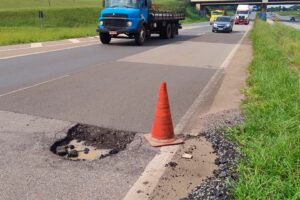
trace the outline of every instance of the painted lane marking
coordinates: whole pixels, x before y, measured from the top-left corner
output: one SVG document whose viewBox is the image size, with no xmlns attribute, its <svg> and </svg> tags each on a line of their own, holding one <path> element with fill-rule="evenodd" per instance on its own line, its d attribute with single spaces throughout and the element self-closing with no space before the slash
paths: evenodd
<svg viewBox="0 0 300 200">
<path fill-rule="evenodd" d="M 21 57 L 25 56 L 38 54 L 43 53 L 59 51 L 67 49 L 70 49 L 78 47 L 82 47 L 92 45 L 94 44 L 87 44 L 85 45 L 81 45 L 73 47 L 64 48 L 55 50 L 48 50 L 37 52 L 23 54 L 11 56 L 2 57 L 2 59 L 0 56 L 0 60 L 4 59 L 8 59 L 12 58 Z M 54 47 L 58 46 L 69 45 L 64 43 L 62 44 L 56 44 L 47 46 L 43 46 L 44 45 L 41 43 L 31 43 L 35 45 L 32 46 L 41 47 Z M 4 49 L 6 50 L 1 49 L 0 52 L 10 51 L 21 50 L 31 49 L 33 47 L 25 48 L 20 48 Z M 187 30 L 192 29 L 209 27 L 211 25 L 206 25 L 202 26 L 196 26 L 184 28 L 181 30 Z M 77 44 L 81 42 L 77 39 L 67 39 L 70 41 L 74 44 Z M 87 37 L 89 38 L 93 38 L 98 39 L 99 37 L 100 36 L 95 36 L 93 37 Z M 90 43 L 98 42 L 97 40 L 95 41 L 87 41 Z M 200 35 L 204 34 L 202 33 L 198 34 Z M 197 34 L 196 34 L 197 36 L 199 35 Z M 39 45 L 43 45 L 41 46 Z"/>
<path fill-rule="evenodd" d="M 42 43 L 31 43 L 31 48 L 39 48 L 43 46 Z"/>
<path fill-rule="evenodd" d="M 80 43 L 81 42 L 77 39 L 68 39 L 70 42 L 76 44 L 76 43 Z"/>
<path fill-rule="evenodd" d="M 61 51 L 71 49 L 82 47 L 90 46 L 94 45 L 98 45 L 94 43 L 96 42 L 91 42 L 90 44 L 86 44 L 75 46 L 64 48 L 52 50 L 47 50 L 38 52 L 34 52 L 30 53 L 17 55 L 4 57 L 0 58 L 0 60 L 8 59 L 12 58 L 21 57 L 32 55 L 40 54 L 44 53 L 53 52 Z M 58 44 L 57 46 L 59 46 Z"/>
<path fill-rule="evenodd" d="M 238 49 L 241 45 L 243 41 L 248 34 L 248 33 L 252 28 L 253 24 L 251 23 L 252 24 L 248 26 L 248 28 L 242 37 L 232 50 L 230 53 L 223 62 L 221 66 L 220 67 L 220 68 L 224 68 L 228 67 L 228 66 L 236 53 Z"/>
<path fill-rule="evenodd" d="M 140 177 L 130 189 L 123 200 L 130 200 L 134 199 L 145 200 L 149 198 L 148 195 L 152 193 L 155 188 L 158 184 L 159 179 L 161 178 L 164 173 L 166 169 L 165 164 L 172 160 L 173 157 L 180 146 L 178 145 L 176 146 L 171 146 L 161 147 L 160 153 L 155 156 L 149 163 Z M 224 73 L 224 68 L 227 67 L 230 61 L 240 45 L 252 26 L 244 33 L 244 35 L 235 47 L 229 54 L 222 64 L 220 69 L 216 72 L 206 85 L 204 89 L 200 93 L 193 103 L 189 108 L 185 114 L 180 120 L 180 121 L 176 126 L 174 130 L 175 134 L 179 134 L 183 131 L 185 126 L 186 126 L 187 122 L 192 116 L 195 112 L 196 108 L 202 103 L 212 87 L 223 77 Z M 143 184 L 144 182 L 148 182 L 148 185 Z M 138 191 L 144 191 L 140 193 Z"/>
<path fill-rule="evenodd" d="M 161 147 L 159 152 L 149 163 L 140 177 L 130 189 L 123 200 L 130 200 L 134 199 L 145 200 L 149 198 L 148 195 L 152 193 L 155 188 L 158 184 L 159 179 L 161 178 L 164 173 L 166 169 L 165 164 L 171 161 L 173 157 L 176 153 L 180 146 L 181 145 L 176 145 L 170 146 Z M 180 120 L 180 121 L 176 126 L 174 130 L 175 135 L 182 133 L 190 118 L 195 112 L 197 107 L 204 101 L 205 97 L 209 92 L 212 86 L 216 84 L 220 81 L 223 76 L 223 69 L 218 69 L 213 76 L 200 93 L 193 103 L 189 108 L 185 114 Z M 147 185 L 143 184 L 148 181 Z M 144 191 L 139 193 L 138 191 Z"/>
<path fill-rule="evenodd" d="M 70 76 L 71 75 L 66 75 L 62 76 L 52 79 L 42 82 L 29 86 L 25 87 L 15 90 L 2 94 L 0 94 L 0 98 L 8 95 L 15 94 L 15 93 L 29 89 L 40 86 L 44 84 L 45 84 L 56 81 L 62 79 L 63 79 Z"/>
<path fill-rule="evenodd" d="M 4 49 L 0 49 L 0 52 L 14 51 L 18 50 L 22 50 L 31 49 L 30 45 L 29 47 L 12 48 Z M 69 45 L 69 43 L 63 43 L 48 45 L 42 43 L 42 46 L 45 47 L 54 47 L 58 46 Z M 96 38 L 92 37 L 90 37 L 88 38 L 93 40 L 89 41 L 84 41 L 87 43 L 99 41 L 94 39 Z M 57 41 L 59 42 L 63 42 L 66 40 L 60 40 L 62 41 Z"/>
<path fill-rule="evenodd" d="M 204 25 L 202 26 L 195 26 L 187 27 L 183 27 L 182 30 L 187 30 L 201 28 L 209 27 L 212 25 Z"/>
</svg>

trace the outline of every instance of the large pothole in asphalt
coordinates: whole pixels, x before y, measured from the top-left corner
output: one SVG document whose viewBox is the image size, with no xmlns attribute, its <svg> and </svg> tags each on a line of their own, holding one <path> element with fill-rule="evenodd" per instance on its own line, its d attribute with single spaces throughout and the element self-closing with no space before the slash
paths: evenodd
<svg viewBox="0 0 300 200">
<path fill-rule="evenodd" d="M 77 124 L 68 131 L 67 136 L 63 139 L 56 142 L 51 146 L 50 150 L 54 153 L 58 155 L 67 159 L 73 160 L 92 161 L 90 160 L 100 159 L 117 153 L 125 149 L 127 144 L 132 142 L 136 133 L 126 131 L 116 130 L 89 125 Z"/>
</svg>

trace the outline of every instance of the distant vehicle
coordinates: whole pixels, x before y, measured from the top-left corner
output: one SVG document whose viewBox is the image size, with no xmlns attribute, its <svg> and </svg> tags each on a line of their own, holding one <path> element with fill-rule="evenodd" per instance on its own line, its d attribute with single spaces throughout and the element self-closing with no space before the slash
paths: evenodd
<svg viewBox="0 0 300 200">
<path fill-rule="evenodd" d="M 226 15 L 226 11 L 222 9 L 216 9 L 218 10 L 213 10 L 211 11 L 210 24 L 211 25 L 216 21 L 217 17 L 221 16 L 225 16 Z"/>
<path fill-rule="evenodd" d="M 235 16 L 235 21 L 234 19 L 235 24 L 243 24 L 248 25 L 250 21 L 250 16 L 251 10 L 249 5 L 238 5 L 237 10 Z"/>
<path fill-rule="evenodd" d="M 291 21 L 295 22 L 296 21 L 295 17 L 291 17 L 290 20 Z"/>
<path fill-rule="evenodd" d="M 260 9 L 258 6 L 254 5 L 252 9 L 252 11 L 259 11 Z"/>
<path fill-rule="evenodd" d="M 219 16 L 221 17 L 217 17 L 216 21 L 214 23 L 212 28 L 212 32 L 232 32 L 233 26 L 234 22 L 233 24 L 233 19 L 229 16 Z"/>
<path fill-rule="evenodd" d="M 112 38 L 129 38 L 135 39 L 135 43 L 138 45 L 143 45 L 146 39 L 151 37 L 151 34 L 159 34 L 162 38 L 167 39 L 173 38 L 178 34 L 178 30 L 182 28 L 179 21 L 185 19 L 185 14 L 182 12 L 175 12 L 156 10 L 152 7 L 152 0 L 104 0 L 104 8 L 101 12 L 98 20 L 99 22 L 98 26 L 96 31 L 99 32 L 100 40 L 103 44 L 109 44 Z M 122 36 L 124 34 L 127 36 Z"/>
</svg>

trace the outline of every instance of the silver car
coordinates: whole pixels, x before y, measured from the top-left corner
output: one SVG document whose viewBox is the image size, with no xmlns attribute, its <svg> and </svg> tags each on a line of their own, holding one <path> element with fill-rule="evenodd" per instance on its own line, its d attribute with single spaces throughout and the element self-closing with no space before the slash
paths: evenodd
<svg viewBox="0 0 300 200">
<path fill-rule="evenodd" d="M 232 32 L 233 26 L 234 22 L 233 24 L 233 19 L 229 16 L 219 16 L 221 17 L 217 17 L 216 21 L 214 23 L 212 28 L 212 32 Z"/>
</svg>

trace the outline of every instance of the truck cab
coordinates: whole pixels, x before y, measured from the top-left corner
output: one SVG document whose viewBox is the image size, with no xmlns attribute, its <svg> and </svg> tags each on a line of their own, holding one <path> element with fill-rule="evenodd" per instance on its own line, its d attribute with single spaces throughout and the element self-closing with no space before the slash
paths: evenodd
<svg viewBox="0 0 300 200">
<path fill-rule="evenodd" d="M 250 21 L 250 16 L 251 12 L 250 7 L 249 5 L 238 5 L 237 10 L 235 16 L 235 24 L 243 24 L 248 25 Z"/>
<path fill-rule="evenodd" d="M 210 24 L 211 25 L 215 22 L 217 18 L 221 16 L 225 16 L 226 14 L 225 10 L 219 9 L 217 10 L 213 10 L 211 11 Z"/>
<path fill-rule="evenodd" d="M 180 28 L 179 20 L 184 19 L 184 13 L 163 11 L 156 11 L 152 9 L 152 0 L 105 0 L 103 4 L 103 9 L 100 14 L 98 20 L 98 26 L 96 31 L 99 32 L 100 40 L 103 44 L 109 44 L 112 38 L 134 38 L 137 45 L 141 45 L 144 43 L 145 39 L 150 37 L 152 33 L 158 33 L 165 36 L 164 32 L 172 33 L 171 36 L 178 32 L 178 28 Z M 171 34 L 166 34 L 169 36 Z"/>
</svg>

